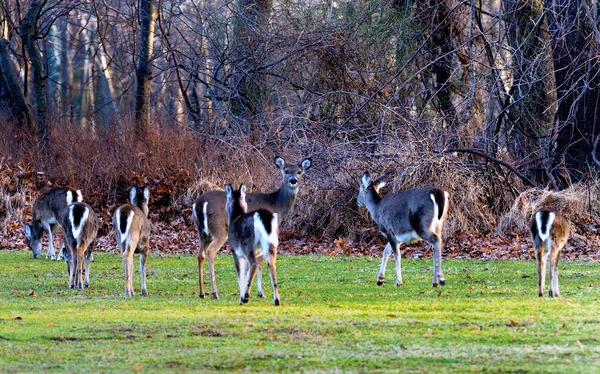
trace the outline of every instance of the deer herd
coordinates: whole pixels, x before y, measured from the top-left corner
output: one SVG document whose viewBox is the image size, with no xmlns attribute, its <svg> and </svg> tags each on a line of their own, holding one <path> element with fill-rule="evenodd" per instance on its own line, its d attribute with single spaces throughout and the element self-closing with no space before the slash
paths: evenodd
<svg viewBox="0 0 600 374">
<path fill-rule="evenodd" d="M 274 162 L 283 178 L 280 188 L 270 193 L 247 193 L 244 183 L 236 190 L 228 183 L 224 190 L 213 190 L 205 192 L 194 201 L 192 213 L 200 241 L 197 253 L 199 296 L 205 298 L 203 264 L 207 256 L 211 286 L 211 297 L 218 299 L 215 271 L 215 256 L 227 241 L 232 250 L 238 279 L 240 305 L 248 302 L 252 283 L 256 275 L 259 298 L 264 296 L 262 285 L 262 259 L 266 259 L 273 291 L 273 305 L 280 305 L 276 267 L 279 227 L 294 205 L 303 176 L 313 165 L 309 157 L 294 165 L 287 165 L 282 157 L 275 157 Z M 445 284 L 441 263 L 443 225 L 448 215 L 450 196 L 448 192 L 436 187 L 413 188 L 381 197 L 380 190 L 386 183 L 386 175 L 373 181 L 369 173 L 365 171 L 360 182 L 357 205 L 366 207 L 380 232 L 387 241 L 377 279 L 377 285 L 383 285 L 388 258 L 394 253 L 396 269 L 396 286 L 402 285 L 400 244 L 423 240 L 433 246 L 433 287 Z M 27 223 L 24 230 L 28 247 L 32 250 L 34 258 L 40 257 L 43 233 L 48 233 L 48 247 L 46 257 L 52 260 L 64 259 L 68 263 L 69 287 L 81 289 L 89 286 L 90 266 L 94 244 L 98 230 L 98 218 L 92 207 L 84 203 L 81 191 L 66 187 L 58 187 L 45 190 L 34 203 L 31 223 Z M 130 190 L 130 204 L 121 205 L 114 213 L 112 220 L 117 246 L 122 256 L 125 283 L 124 296 L 133 296 L 133 254 L 140 253 L 141 296 L 148 296 L 146 284 L 146 263 L 152 226 L 148 218 L 150 191 L 145 185 Z M 558 257 L 569 236 L 569 223 L 561 214 L 549 209 L 541 209 L 533 214 L 530 225 L 533 245 L 538 271 L 538 294 L 543 297 L 547 265 L 549 260 L 549 297 L 560 296 L 558 281 Z M 58 224 L 63 228 L 65 246 L 58 254 L 53 247 L 53 240 Z"/>
</svg>

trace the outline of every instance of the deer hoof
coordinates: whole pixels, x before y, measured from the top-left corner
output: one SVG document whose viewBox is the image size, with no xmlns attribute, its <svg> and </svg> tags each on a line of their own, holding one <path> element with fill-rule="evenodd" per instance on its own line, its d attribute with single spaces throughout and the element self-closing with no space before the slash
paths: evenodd
<svg viewBox="0 0 600 374">
<path fill-rule="evenodd" d="M 211 292 L 211 295 L 213 299 L 219 299 L 217 292 Z"/>
<path fill-rule="evenodd" d="M 202 292 L 200 292 L 198 296 L 203 299 L 205 298 L 205 294 Z"/>
<path fill-rule="evenodd" d="M 259 298 L 265 298 L 265 295 L 261 292 L 259 292 L 258 295 Z"/>
<path fill-rule="evenodd" d="M 274 301 L 274 305 L 277 306 L 281 305 L 280 304 L 280 300 L 279 299 L 275 299 Z"/>
<path fill-rule="evenodd" d="M 378 280 L 377 283 L 378 286 L 380 286 L 384 283 L 383 282 L 382 280 Z"/>
<path fill-rule="evenodd" d="M 441 286 L 445 286 L 446 282 L 445 279 L 441 279 L 440 278 L 439 283 Z"/>
<path fill-rule="evenodd" d="M 438 284 L 439 283 L 434 283 L 432 284 L 433 288 L 437 288 Z"/>
</svg>

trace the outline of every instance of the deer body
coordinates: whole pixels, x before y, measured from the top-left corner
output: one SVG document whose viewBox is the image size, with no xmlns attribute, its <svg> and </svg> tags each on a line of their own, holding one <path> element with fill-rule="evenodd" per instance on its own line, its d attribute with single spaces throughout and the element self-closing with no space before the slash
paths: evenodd
<svg viewBox="0 0 600 374">
<path fill-rule="evenodd" d="M 113 216 L 113 226 L 116 236 L 117 246 L 121 252 L 124 270 L 125 286 L 124 293 L 126 297 L 133 296 L 134 292 L 132 283 L 133 273 L 133 257 L 134 253 L 140 253 L 141 290 L 142 296 L 148 296 L 146 281 L 146 263 L 149 246 L 148 244 L 151 230 L 151 224 L 147 217 L 148 215 L 148 202 L 150 194 L 148 187 L 143 187 L 133 187 L 130 192 L 130 196 L 131 204 L 126 204 L 119 207 L 115 212 Z"/>
<path fill-rule="evenodd" d="M 96 214 L 90 206 L 84 203 L 76 202 L 69 205 L 64 211 L 61 222 L 65 236 L 65 249 L 69 272 L 69 288 L 77 287 L 79 290 L 89 286 L 90 262 L 93 249 L 93 243 L 96 238 L 98 230 L 98 223 Z M 83 269 L 85 261 L 85 283 L 83 279 Z"/>
<path fill-rule="evenodd" d="M 225 207 L 227 199 L 225 191 L 212 190 L 204 193 L 196 200 L 192 208 L 193 216 L 199 235 L 200 245 L 197 253 L 199 277 L 199 297 L 204 298 L 204 284 L 203 263 L 207 256 L 211 282 L 211 294 L 213 298 L 218 299 L 214 263 L 215 256 L 228 239 L 228 217 Z M 264 209 L 277 214 L 279 225 L 282 220 L 292 209 L 303 174 L 312 166 L 312 161 L 308 158 L 303 160 L 297 165 L 286 166 L 283 158 L 275 157 L 275 164 L 282 173 L 283 179 L 281 186 L 277 191 L 270 193 L 250 193 L 246 195 L 246 202 L 249 211 Z M 258 296 L 263 297 L 261 268 L 259 264 L 258 271 Z"/>
<path fill-rule="evenodd" d="M 66 187 L 59 187 L 49 189 L 43 192 L 36 200 L 33 207 L 32 222 L 25 225 L 25 233 L 28 247 L 32 250 L 34 258 L 38 258 L 42 249 L 42 238 L 44 231 L 48 233 L 48 249 L 46 257 L 52 260 L 58 260 L 62 255 L 62 253 L 56 254 L 54 249 L 53 242 L 54 236 L 58 225 L 63 225 L 63 213 L 69 204 L 83 201 L 81 191 Z"/>
<path fill-rule="evenodd" d="M 379 189 L 386 183 L 381 179 L 372 182 L 368 173 L 363 173 L 358 199 L 359 206 L 363 205 L 367 207 L 373 220 L 377 223 L 379 230 L 388 241 L 384 251 L 381 265 L 376 284 L 381 285 L 385 277 L 385 270 L 389 257 L 393 252 L 396 262 L 396 286 L 402 285 L 400 244 L 423 240 L 433 245 L 434 271 L 432 284 L 435 288 L 438 284 L 445 285 L 445 280 L 441 268 L 442 231 L 449 207 L 449 193 L 436 187 L 415 188 L 388 195 L 382 198 L 379 194 Z"/>
<path fill-rule="evenodd" d="M 273 288 L 274 305 L 280 305 L 280 301 L 276 277 L 276 255 L 278 243 L 278 214 L 262 209 L 248 212 L 246 201 L 246 188 L 242 183 L 240 190 L 234 191 L 230 185 L 225 186 L 227 198 L 226 209 L 228 216 L 228 241 L 233 251 L 238 279 L 240 294 L 240 304 L 248 302 L 250 289 L 256 271 L 259 267 L 263 257 L 265 258 L 269 267 L 271 281 Z"/>
<path fill-rule="evenodd" d="M 552 210 L 548 209 L 541 209 L 534 214 L 531 220 L 530 226 L 533 244 L 538 270 L 538 296 L 543 296 L 546 274 L 546 266 L 549 261 L 549 271 L 550 275 L 549 292 L 549 297 L 556 297 L 560 296 L 558 279 L 558 263 L 560 252 L 568 240 L 570 231 L 568 222 L 563 216 Z"/>
</svg>

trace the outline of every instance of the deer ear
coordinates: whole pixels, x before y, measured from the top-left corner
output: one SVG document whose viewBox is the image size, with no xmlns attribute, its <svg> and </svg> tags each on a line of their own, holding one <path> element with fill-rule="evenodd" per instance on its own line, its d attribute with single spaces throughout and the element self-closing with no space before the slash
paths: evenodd
<svg viewBox="0 0 600 374">
<path fill-rule="evenodd" d="M 130 190 L 130 195 L 129 195 L 131 203 L 134 204 L 135 204 L 135 198 L 137 193 L 137 189 L 138 188 L 134 187 Z"/>
<path fill-rule="evenodd" d="M 245 196 L 246 194 L 246 188 L 245 184 L 241 184 L 240 187 L 240 193 L 241 197 Z"/>
<path fill-rule="evenodd" d="M 387 182 L 387 175 L 382 175 L 384 176 L 380 176 L 377 180 L 372 183 L 374 188 L 376 192 L 379 192 L 379 189 L 385 186 Z"/>
<path fill-rule="evenodd" d="M 301 168 L 305 171 L 307 171 L 312 165 L 312 159 L 310 158 L 305 158 L 301 163 Z"/>
<path fill-rule="evenodd" d="M 278 156 L 277 155 L 274 159 L 274 162 L 278 169 L 283 170 L 285 167 L 285 163 L 284 159 Z"/>
<path fill-rule="evenodd" d="M 226 194 L 228 197 L 232 196 L 233 192 L 232 187 L 230 184 L 227 184 L 226 187 Z"/>
<path fill-rule="evenodd" d="M 146 185 L 144 188 L 144 197 L 146 201 L 149 201 L 150 193 L 150 191 L 148 187 Z"/>
<path fill-rule="evenodd" d="M 366 188 L 370 185 L 371 181 L 371 178 L 368 172 L 366 172 L 362 175 L 361 182 L 362 180 L 362 185 L 365 189 Z"/>
<path fill-rule="evenodd" d="M 31 228 L 30 224 L 26 224 L 24 228 L 24 231 L 27 239 L 30 240 L 31 238 Z"/>
</svg>

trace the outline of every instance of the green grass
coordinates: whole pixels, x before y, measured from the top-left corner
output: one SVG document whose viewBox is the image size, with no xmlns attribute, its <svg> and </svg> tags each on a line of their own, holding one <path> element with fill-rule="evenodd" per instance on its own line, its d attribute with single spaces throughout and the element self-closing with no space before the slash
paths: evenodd
<svg viewBox="0 0 600 374">
<path fill-rule="evenodd" d="M 161 372 L 165 371 L 342 372 L 463 372 L 467 371 L 514 372 L 592 372 L 600 370 L 600 263 L 562 262 L 560 279 L 562 298 L 537 298 L 534 262 L 503 261 L 449 260 L 442 262 L 448 285 L 437 289 L 431 288 L 431 260 L 405 259 L 403 263 L 405 286 L 394 288 L 393 261 L 389 264 L 386 283 L 379 288 L 375 282 L 379 259 L 363 257 L 278 256 L 278 267 L 282 307 L 272 306 L 270 281 L 265 277 L 266 299 L 257 299 L 255 287 L 249 304 L 237 306 L 237 286 L 232 257 L 225 255 L 218 256 L 217 266 L 220 300 L 197 298 L 196 258 L 190 255 L 150 256 L 148 284 L 150 298 L 123 298 L 122 261 L 118 255 L 97 253 L 91 271 L 91 287 L 82 291 L 68 290 L 66 264 L 33 258 L 29 252 L 0 251 L 0 372 L 63 371 L 76 372 L 137 371 Z M 136 265 L 134 287 L 139 291 L 139 273 Z"/>
</svg>

